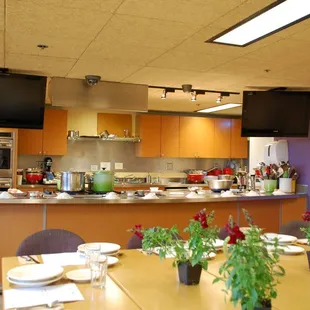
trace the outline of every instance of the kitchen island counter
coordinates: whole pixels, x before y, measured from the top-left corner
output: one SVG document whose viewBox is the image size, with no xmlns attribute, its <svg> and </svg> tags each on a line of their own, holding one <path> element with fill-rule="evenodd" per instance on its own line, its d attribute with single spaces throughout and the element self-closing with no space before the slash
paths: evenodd
<svg viewBox="0 0 310 310">
<path fill-rule="evenodd" d="M 269 232 L 278 232 L 281 225 L 291 220 L 301 220 L 301 214 L 307 209 L 307 194 L 296 194 L 281 196 L 237 197 L 217 198 L 213 196 L 198 199 L 176 198 L 162 198 L 149 200 L 145 199 L 123 199 L 115 200 L 82 198 L 64 199 L 49 198 L 45 199 L 0 199 L 0 256 L 14 256 L 19 245 L 23 239 L 32 234 L 43 229 L 64 229 L 76 233 L 87 242 L 105 241 L 118 243 L 124 248 L 132 234 L 127 231 L 139 223 L 145 228 L 154 226 L 171 227 L 176 223 L 183 238 L 187 237 L 183 230 L 187 226 L 190 219 L 200 210 L 204 208 L 209 212 L 215 209 L 215 219 L 214 224 L 220 228 L 226 225 L 229 215 L 233 216 L 234 220 L 241 226 L 248 226 L 242 213 L 243 208 L 247 209 L 251 214 L 255 223 Z"/>
</svg>

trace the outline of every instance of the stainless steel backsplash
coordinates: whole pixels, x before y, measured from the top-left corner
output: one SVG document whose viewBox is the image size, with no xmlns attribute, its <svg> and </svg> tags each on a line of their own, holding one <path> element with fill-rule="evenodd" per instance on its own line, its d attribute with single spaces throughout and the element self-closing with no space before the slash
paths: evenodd
<svg viewBox="0 0 310 310">
<path fill-rule="evenodd" d="M 113 168 L 115 162 L 122 163 L 124 168 L 123 171 L 142 172 L 162 172 L 167 171 L 167 163 L 172 163 L 173 167 L 173 171 L 182 171 L 186 169 L 206 169 L 211 168 L 215 162 L 221 167 L 228 161 L 224 159 L 197 159 L 175 158 L 142 158 L 136 157 L 135 144 L 127 142 L 114 142 L 92 141 L 68 141 L 68 151 L 66 156 L 50 156 L 53 160 L 53 171 L 68 171 L 70 168 L 81 171 L 90 171 L 90 165 L 96 165 L 100 166 L 100 162 L 111 162 L 111 167 Z M 36 162 L 43 160 L 45 156 L 21 155 L 18 158 L 18 168 L 36 167 Z"/>
</svg>

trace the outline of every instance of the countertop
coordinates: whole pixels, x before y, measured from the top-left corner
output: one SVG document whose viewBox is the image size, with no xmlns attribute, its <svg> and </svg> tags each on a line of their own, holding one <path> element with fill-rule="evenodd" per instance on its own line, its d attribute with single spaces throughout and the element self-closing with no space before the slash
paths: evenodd
<svg viewBox="0 0 310 310">
<path fill-rule="evenodd" d="M 56 204 L 62 205 L 65 204 L 70 204 L 74 205 L 83 204 L 147 204 L 165 204 L 170 203 L 174 204 L 187 203 L 206 203 L 227 202 L 244 201 L 267 200 L 281 200 L 286 199 L 305 198 L 309 197 L 304 193 L 296 193 L 298 194 L 277 195 L 265 196 L 267 195 L 255 196 L 256 197 L 243 196 L 239 194 L 232 197 L 222 197 L 218 194 L 213 194 L 201 195 L 201 198 L 190 199 L 183 197 L 176 197 L 163 196 L 158 199 L 145 199 L 138 197 L 131 198 L 111 199 L 107 199 L 100 196 L 96 196 L 100 198 L 90 198 L 86 196 L 88 198 L 57 199 L 55 198 L 26 198 L 22 199 L 18 198 L 10 199 L 0 199 L 0 204 L 11 204 L 15 205 L 22 204 L 35 204 L 39 205 Z"/>
</svg>

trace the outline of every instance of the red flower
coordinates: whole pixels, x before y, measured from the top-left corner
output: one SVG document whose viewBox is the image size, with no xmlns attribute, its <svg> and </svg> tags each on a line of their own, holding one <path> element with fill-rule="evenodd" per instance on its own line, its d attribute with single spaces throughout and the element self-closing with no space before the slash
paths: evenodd
<svg viewBox="0 0 310 310">
<path fill-rule="evenodd" d="M 303 220 L 307 222 L 310 222 L 310 212 L 309 211 L 305 212 L 302 216 Z"/>
<path fill-rule="evenodd" d="M 142 225 L 140 224 L 136 225 L 135 224 L 133 231 L 136 236 L 141 239 L 143 239 L 144 235 L 143 237 L 142 229 Z"/>
<path fill-rule="evenodd" d="M 241 232 L 239 227 L 234 221 L 232 216 L 230 214 L 228 224 L 226 224 L 225 228 L 228 233 L 230 237 L 229 244 L 236 244 L 238 239 L 243 240 L 245 239 L 245 235 Z"/>
<path fill-rule="evenodd" d="M 205 209 L 203 209 L 199 211 L 193 218 L 195 221 L 199 221 L 201 224 L 202 228 L 206 229 L 207 227 L 208 229 L 207 217 L 208 219 L 207 213 L 206 215 Z"/>
</svg>

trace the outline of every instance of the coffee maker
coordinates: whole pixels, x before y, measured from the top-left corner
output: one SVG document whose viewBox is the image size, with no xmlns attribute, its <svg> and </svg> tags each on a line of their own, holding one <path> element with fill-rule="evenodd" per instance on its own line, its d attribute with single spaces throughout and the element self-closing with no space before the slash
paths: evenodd
<svg viewBox="0 0 310 310">
<path fill-rule="evenodd" d="M 44 167 L 45 177 L 47 180 L 51 180 L 54 179 L 54 176 L 52 172 L 52 165 L 53 161 L 51 157 L 45 157 L 44 160 L 43 165 Z"/>
</svg>

